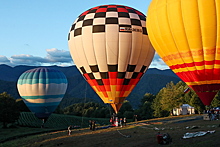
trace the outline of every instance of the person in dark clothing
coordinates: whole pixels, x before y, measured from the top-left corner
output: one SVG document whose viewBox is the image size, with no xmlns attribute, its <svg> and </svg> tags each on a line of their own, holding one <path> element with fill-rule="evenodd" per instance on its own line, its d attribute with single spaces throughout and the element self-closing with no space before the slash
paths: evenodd
<svg viewBox="0 0 220 147">
<path fill-rule="evenodd" d="M 92 129 L 94 132 L 95 128 L 96 122 L 94 119 L 92 122 Z"/>
<path fill-rule="evenodd" d="M 89 120 L 89 125 L 91 131 L 92 129 L 92 120 Z"/>
</svg>

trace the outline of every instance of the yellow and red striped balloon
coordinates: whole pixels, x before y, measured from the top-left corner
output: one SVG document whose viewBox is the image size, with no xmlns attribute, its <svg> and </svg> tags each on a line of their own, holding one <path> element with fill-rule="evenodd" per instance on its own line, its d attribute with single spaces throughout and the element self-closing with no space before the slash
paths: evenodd
<svg viewBox="0 0 220 147">
<path fill-rule="evenodd" d="M 220 88 L 220 1 L 216 0 L 152 0 L 147 13 L 147 28 L 150 40 L 156 51 L 169 67 L 190 87 L 196 92 L 204 104 L 205 105 L 209 105 Z"/>
</svg>

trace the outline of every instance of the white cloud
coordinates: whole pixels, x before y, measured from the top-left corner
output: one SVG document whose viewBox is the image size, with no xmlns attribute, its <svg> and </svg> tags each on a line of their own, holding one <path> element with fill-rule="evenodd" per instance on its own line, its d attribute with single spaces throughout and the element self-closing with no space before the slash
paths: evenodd
<svg viewBox="0 0 220 147">
<path fill-rule="evenodd" d="M 0 55 L 0 64 L 4 64 L 12 66 L 12 65 L 9 59 L 5 56 Z"/>
<path fill-rule="evenodd" d="M 69 51 L 59 50 L 55 48 L 51 49 L 47 49 L 46 52 L 47 50 L 47 56 L 46 58 L 51 62 L 57 62 L 64 63 L 62 62 L 67 63 L 71 63 L 72 61 L 72 59 Z"/>
<path fill-rule="evenodd" d="M 42 66 L 44 65 L 48 66 L 51 65 L 68 66 L 73 65 L 73 62 L 69 51 L 59 50 L 55 48 L 51 49 L 46 49 L 47 55 L 44 57 L 35 56 L 26 54 L 14 55 L 9 58 L 5 57 L 7 56 L 1 56 L 0 54 L 0 64 L 6 64 L 11 66 L 22 65 L 38 66 Z"/>
<path fill-rule="evenodd" d="M 155 55 L 151 63 L 150 68 L 167 69 L 169 69 L 169 68 L 166 64 L 156 52 Z"/>
<path fill-rule="evenodd" d="M 10 66 L 24 65 L 35 66 L 48 66 L 52 65 L 65 66 L 69 66 L 73 65 L 73 61 L 72 59 L 69 51 L 61 50 L 54 48 L 50 49 L 46 49 L 46 50 L 47 53 L 45 57 L 42 57 L 24 54 L 16 55 L 14 55 L 9 58 L 8 58 L 5 56 L 0 55 L 0 64 L 6 64 Z M 150 66 L 150 68 L 166 69 L 170 69 L 169 68 L 159 56 L 156 52 L 152 62 Z"/>
<path fill-rule="evenodd" d="M 20 54 L 22 55 L 15 55 L 11 56 L 11 63 L 15 65 L 31 65 L 38 66 L 42 64 L 43 63 L 48 63 L 48 60 L 44 58 L 30 55 Z"/>
</svg>

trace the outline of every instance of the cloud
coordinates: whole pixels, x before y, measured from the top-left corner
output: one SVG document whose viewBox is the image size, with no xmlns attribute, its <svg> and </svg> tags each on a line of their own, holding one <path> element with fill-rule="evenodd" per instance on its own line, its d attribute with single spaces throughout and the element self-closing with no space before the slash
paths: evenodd
<svg viewBox="0 0 220 147">
<path fill-rule="evenodd" d="M 0 64 L 5 64 L 11 66 L 23 65 L 36 66 L 48 66 L 52 65 L 65 66 L 70 66 L 74 64 L 69 51 L 61 50 L 54 48 L 50 49 L 46 49 L 46 56 L 44 57 L 35 56 L 26 54 L 14 55 L 9 58 L 8 58 L 5 56 L 0 55 Z M 152 62 L 151 63 L 150 68 L 166 69 L 170 69 L 169 68 L 160 57 L 156 52 Z"/>
<path fill-rule="evenodd" d="M 22 55 L 15 55 L 11 56 L 11 63 L 15 65 L 28 65 L 39 66 L 43 63 L 48 63 L 48 60 L 44 58 L 30 55 L 20 54 Z"/>
<path fill-rule="evenodd" d="M 62 63 L 65 62 L 69 63 L 72 62 L 72 59 L 69 51 L 59 50 L 55 48 L 51 49 L 47 49 L 46 52 L 47 50 L 47 59 L 51 62 L 58 62 Z"/>
<path fill-rule="evenodd" d="M 169 68 L 166 64 L 156 52 L 155 55 L 151 63 L 150 68 L 167 69 L 169 69 Z"/>
<path fill-rule="evenodd" d="M 4 64 L 12 66 L 12 65 L 9 59 L 5 56 L 0 55 L 0 64 Z"/>
<path fill-rule="evenodd" d="M 51 65 L 68 66 L 73 65 L 73 62 L 69 51 L 59 50 L 55 48 L 52 49 L 46 49 L 47 55 L 44 57 L 35 56 L 26 54 L 16 55 L 11 56 L 11 58 L 8 58 L 4 56 L 0 56 L 0 64 L 6 64 L 9 65 L 9 62 L 11 66 L 22 65 L 38 66 Z M 4 63 L 3 62 L 4 60 Z"/>
</svg>

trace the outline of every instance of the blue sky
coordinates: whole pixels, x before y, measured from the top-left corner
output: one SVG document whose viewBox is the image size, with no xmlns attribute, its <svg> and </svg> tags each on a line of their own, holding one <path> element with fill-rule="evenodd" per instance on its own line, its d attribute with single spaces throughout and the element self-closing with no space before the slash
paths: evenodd
<svg viewBox="0 0 220 147">
<path fill-rule="evenodd" d="M 71 25 L 78 15 L 90 8 L 100 5 L 109 4 L 119 4 L 129 6 L 134 8 L 146 14 L 148 7 L 150 3 L 150 0 L 140 0 L 136 1 L 132 0 L 128 0 L 123 2 L 118 0 L 83 0 L 79 1 L 71 0 L 7 0 L 0 0 L 0 17 L 1 21 L 0 26 L 0 64 L 6 64 L 11 66 L 22 65 L 30 65 L 34 66 L 45 65 L 49 65 L 68 66 L 73 64 L 68 48 L 67 37 Z M 158 55 L 156 54 L 152 63 L 151 62 L 151 67 L 154 67 L 162 69 L 168 68 Z"/>
</svg>

